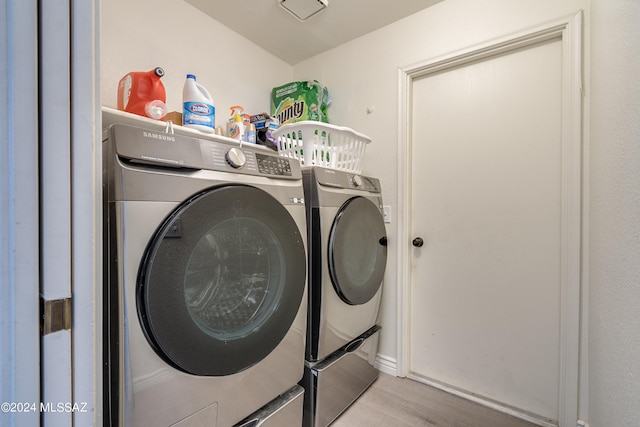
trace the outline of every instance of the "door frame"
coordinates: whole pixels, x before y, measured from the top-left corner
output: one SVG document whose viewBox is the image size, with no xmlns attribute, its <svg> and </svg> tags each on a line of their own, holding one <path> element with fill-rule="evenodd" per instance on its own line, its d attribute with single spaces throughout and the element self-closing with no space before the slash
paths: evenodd
<svg viewBox="0 0 640 427">
<path fill-rule="evenodd" d="M 410 316 L 411 214 L 409 207 L 411 206 L 412 96 L 414 80 L 449 69 L 476 62 L 553 39 L 560 39 L 562 44 L 562 145 L 561 268 L 560 359 L 558 417 L 558 425 L 562 427 L 575 426 L 578 419 L 580 345 L 580 302 L 584 268 L 583 260 L 587 259 L 582 213 L 585 206 L 586 181 L 583 177 L 582 112 L 582 10 L 575 14 L 540 26 L 493 40 L 468 48 L 404 67 L 398 70 L 399 113 L 398 128 L 400 155 L 398 168 L 399 200 L 402 207 L 398 223 L 398 236 L 402 243 L 398 245 L 397 262 L 398 299 L 397 304 L 397 374 L 404 377 L 409 375 Z M 503 411 L 508 409 L 476 397 L 458 392 L 462 396 Z"/>
</svg>

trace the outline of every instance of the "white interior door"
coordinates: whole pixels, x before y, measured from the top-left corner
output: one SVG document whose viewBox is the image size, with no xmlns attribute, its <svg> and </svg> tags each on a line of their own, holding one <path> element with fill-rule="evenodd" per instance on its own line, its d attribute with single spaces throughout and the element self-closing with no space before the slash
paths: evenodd
<svg viewBox="0 0 640 427">
<path fill-rule="evenodd" d="M 562 40 L 557 38 L 414 79 L 412 93 L 411 210 L 410 233 L 425 240 L 423 246 L 411 248 L 410 297 L 409 371 L 411 376 L 436 382 L 552 420 L 558 419 L 561 326 L 563 137 L 562 116 Z"/>
</svg>

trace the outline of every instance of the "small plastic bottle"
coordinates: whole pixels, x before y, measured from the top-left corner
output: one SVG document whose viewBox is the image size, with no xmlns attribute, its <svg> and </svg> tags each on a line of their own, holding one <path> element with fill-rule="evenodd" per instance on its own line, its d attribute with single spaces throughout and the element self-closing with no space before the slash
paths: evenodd
<svg viewBox="0 0 640 427">
<path fill-rule="evenodd" d="M 256 144 L 257 141 L 256 128 L 254 123 L 250 123 L 246 128 L 245 131 L 245 136 L 244 140 L 248 143 Z"/>
<path fill-rule="evenodd" d="M 215 124 L 215 108 L 213 104 L 213 100 L 209 92 L 203 86 L 196 82 L 196 76 L 192 74 L 187 74 L 185 83 L 183 89 L 183 115 L 182 122 L 183 126 L 191 127 L 202 131 L 210 133 L 214 132 Z"/>
</svg>

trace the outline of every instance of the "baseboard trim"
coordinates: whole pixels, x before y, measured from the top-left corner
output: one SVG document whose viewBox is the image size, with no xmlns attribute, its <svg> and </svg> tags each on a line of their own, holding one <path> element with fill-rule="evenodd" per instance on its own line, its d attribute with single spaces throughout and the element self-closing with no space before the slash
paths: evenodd
<svg viewBox="0 0 640 427">
<path fill-rule="evenodd" d="M 377 354 L 375 362 L 375 366 L 379 371 L 392 376 L 398 376 L 397 363 L 396 359 L 381 354 Z"/>
<path fill-rule="evenodd" d="M 470 393 L 424 377 L 409 374 L 407 377 L 408 378 L 448 393 L 465 399 L 497 411 L 499 411 L 542 427 L 558 427 L 558 423 L 552 420 L 546 419 L 540 417 L 522 410 L 479 396 Z"/>
</svg>

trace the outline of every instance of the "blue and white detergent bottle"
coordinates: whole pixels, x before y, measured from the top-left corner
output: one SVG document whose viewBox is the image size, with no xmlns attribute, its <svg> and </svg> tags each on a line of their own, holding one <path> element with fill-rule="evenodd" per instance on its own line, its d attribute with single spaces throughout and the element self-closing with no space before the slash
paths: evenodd
<svg viewBox="0 0 640 427">
<path fill-rule="evenodd" d="M 187 74 L 185 83 L 183 89 L 183 107 L 182 122 L 183 126 L 194 128 L 202 131 L 212 133 L 215 127 L 215 109 L 211 95 L 203 86 L 196 82 L 196 76 L 192 74 Z"/>
</svg>

